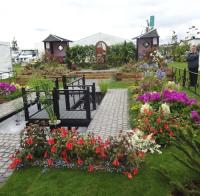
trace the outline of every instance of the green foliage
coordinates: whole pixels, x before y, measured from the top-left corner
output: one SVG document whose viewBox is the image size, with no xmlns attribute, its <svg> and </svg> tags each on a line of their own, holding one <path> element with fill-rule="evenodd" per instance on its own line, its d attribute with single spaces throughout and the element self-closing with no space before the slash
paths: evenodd
<svg viewBox="0 0 200 196">
<path fill-rule="evenodd" d="M 110 64 L 116 65 L 120 65 L 126 63 L 127 63 L 131 60 L 134 60 L 136 55 L 136 51 L 135 46 L 132 42 L 127 42 L 129 43 L 124 42 L 126 43 L 114 45 L 109 47 L 108 49 L 107 56 L 107 62 Z"/>
<path fill-rule="evenodd" d="M 200 151 L 200 143 L 197 137 L 193 134 L 193 130 L 191 128 L 187 128 L 187 134 L 184 134 L 182 129 L 179 132 L 179 137 L 174 143 L 178 151 L 182 152 L 185 156 L 180 156 L 177 154 L 172 154 L 175 160 L 179 162 L 186 167 L 192 172 L 196 173 L 199 177 L 200 175 L 200 157 L 199 159 Z M 178 181 L 173 179 L 173 178 L 170 174 L 164 167 L 159 167 L 161 168 L 154 168 L 158 173 L 165 177 L 168 181 L 175 189 L 175 193 L 185 196 L 200 195 L 199 178 L 197 178 L 197 182 L 195 182 L 195 180 L 187 182 L 182 183 Z"/>
<path fill-rule="evenodd" d="M 129 43 L 124 42 L 126 43 L 114 45 L 107 48 L 107 58 L 106 60 L 109 65 L 121 65 L 121 64 L 129 62 L 131 60 L 135 59 L 135 51 L 136 53 L 135 47 L 132 42 L 127 42 Z M 75 46 L 68 49 L 67 50 L 67 55 L 65 61 L 69 65 L 74 63 L 79 65 L 90 64 L 95 64 L 96 60 L 96 55 L 95 46 L 91 45 L 89 46 Z"/>
<path fill-rule="evenodd" d="M 42 77 L 37 75 L 33 75 L 29 80 L 28 82 L 28 86 L 36 90 L 44 90 L 45 87 L 46 90 L 44 91 L 48 90 L 53 89 L 54 85 L 54 84 L 51 80 L 42 78 Z"/>
<path fill-rule="evenodd" d="M 68 64 L 73 64 L 71 63 L 79 64 L 90 63 L 94 63 L 96 59 L 95 50 L 95 46 L 91 45 L 89 46 L 75 46 L 68 49 L 67 50 L 66 62 L 68 62 Z"/>
<path fill-rule="evenodd" d="M 102 93 L 105 94 L 107 92 L 109 85 L 109 81 L 107 80 L 102 80 L 101 82 L 100 80 L 99 86 Z"/>
</svg>

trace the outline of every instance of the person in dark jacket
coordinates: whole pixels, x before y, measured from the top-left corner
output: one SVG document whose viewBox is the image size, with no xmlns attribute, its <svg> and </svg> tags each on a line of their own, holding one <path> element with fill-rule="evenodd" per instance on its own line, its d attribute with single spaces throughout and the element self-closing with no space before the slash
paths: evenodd
<svg viewBox="0 0 200 196">
<path fill-rule="evenodd" d="M 199 62 L 199 52 L 198 52 L 196 47 L 194 44 L 192 47 L 191 45 L 190 51 L 187 56 L 188 66 L 190 81 L 190 86 L 194 86 L 193 87 L 197 85 L 198 74 Z"/>
</svg>

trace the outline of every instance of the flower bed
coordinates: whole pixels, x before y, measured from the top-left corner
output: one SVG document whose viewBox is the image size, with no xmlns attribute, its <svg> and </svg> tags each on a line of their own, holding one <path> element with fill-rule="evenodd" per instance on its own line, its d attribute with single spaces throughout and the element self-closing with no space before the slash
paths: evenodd
<svg viewBox="0 0 200 196">
<path fill-rule="evenodd" d="M 3 103 L 14 99 L 21 96 L 21 86 L 17 84 L 11 83 L 12 84 L 5 82 L 0 82 L 0 103 Z"/>
<path fill-rule="evenodd" d="M 48 130 L 42 128 L 37 125 L 31 125 L 25 129 L 21 135 L 21 149 L 16 152 L 11 158 L 12 162 L 10 166 L 11 169 L 18 168 L 22 166 L 30 166 L 34 165 L 46 167 L 59 167 L 78 168 L 87 169 L 89 173 L 99 169 L 107 171 L 121 173 L 125 174 L 130 179 L 138 173 L 140 165 L 144 160 L 145 155 L 150 152 L 151 153 L 157 152 L 160 153 L 160 146 L 156 144 L 151 134 L 145 134 L 137 129 L 121 133 L 116 137 L 111 137 L 106 140 L 102 140 L 100 136 L 96 137 L 91 134 L 82 135 L 78 134 L 76 130 L 70 130 L 63 128 L 55 129 L 49 132 Z"/>
</svg>

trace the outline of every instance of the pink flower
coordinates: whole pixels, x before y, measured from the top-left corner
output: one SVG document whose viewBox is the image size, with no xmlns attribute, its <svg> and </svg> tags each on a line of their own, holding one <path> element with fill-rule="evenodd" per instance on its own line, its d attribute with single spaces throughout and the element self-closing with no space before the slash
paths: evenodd
<svg viewBox="0 0 200 196">
<path fill-rule="evenodd" d="M 84 139 L 83 138 L 79 138 L 79 140 L 77 142 L 78 145 L 83 145 L 84 143 Z"/>
<path fill-rule="evenodd" d="M 32 145 L 33 144 L 33 140 L 30 136 L 26 141 L 25 139 L 25 143 L 29 145 Z"/>
<path fill-rule="evenodd" d="M 90 164 L 88 168 L 88 172 L 90 172 L 90 173 L 94 171 L 94 166 Z"/>
<path fill-rule="evenodd" d="M 48 156 L 48 152 L 46 150 L 44 153 L 44 158 L 47 158 Z"/>
<path fill-rule="evenodd" d="M 32 154 L 29 154 L 25 157 L 28 159 L 32 160 L 33 158 Z"/>
<path fill-rule="evenodd" d="M 73 148 L 73 144 L 72 143 L 68 141 L 67 143 L 66 141 L 66 149 L 68 150 L 72 150 Z"/>
<path fill-rule="evenodd" d="M 133 178 L 131 173 L 128 172 L 128 176 L 127 174 L 128 179 L 132 179 Z"/>
<path fill-rule="evenodd" d="M 55 144 L 55 142 L 54 138 L 50 138 L 47 140 L 49 145 L 51 145 Z"/>
<path fill-rule="evenodd" d="M 133 174 L 136 175 L 137 175 L 139 171 L 138 168 L 134 168 L 133 170 Z"/>
<path fill-rule="evenodd" d="M 119 162 L 116 158 L 112 163 L 113 165 L 117 167 L 117 165 L 118 167 L 120 163 Z"/>
<path fill-rule="evenodd" d="M 52 159 L 49 159 L 47 160 L 48 166 L 53 166 L 53 160 Z"/>
<path fill-rule="evenodd" d="M 95 150 L 96 154 L 97 154 L 101 153 L 101 149 L 98 145 L 98 148 L 97 146 Z"/>
<path fill-rule="evenodd" d="M 81 166 L 83 163 L 83 161 L 79 158 L 78 157 L 77 164 Z"/>
<path fill-rule="evenodd" d="M 54 153 L 56 153 L 57 149 L 56 146 L 52 146 L 51 148 L 51 152 Z"/>
</svg>

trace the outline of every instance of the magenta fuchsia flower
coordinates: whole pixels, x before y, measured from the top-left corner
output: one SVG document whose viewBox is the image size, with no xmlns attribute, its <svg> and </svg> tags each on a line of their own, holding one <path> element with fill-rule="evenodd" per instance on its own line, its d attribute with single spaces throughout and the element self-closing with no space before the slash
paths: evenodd
<svg viewBox="0 0 200 196">
<path fill-rule="evenodd" d="M 7 95 L 14 91 L 16 91 L 17 87 L 16 89 L 16 86 L 5 82 L 0 82 L 0 94 L 3 95 Z"/>
<path fill-rule="evenodd" d="M 200 119 L 200 116 L 197 111 L 191 111 L 191 117 L 195 119 Z"/>
<path fill-rule="evenodd" d="M 153 101 L 159 101 L 161 98 L 161 94 L 158 92 L 146 92 L 148 93 L 144 93 L 143 95 L 137 97 L 137 100 L 143 102 L 143 103 L 147 103 Z"/>
<path fill-rule="evenodd" d="M 142 102 L 145 103 L 156 101 L 162 101 L 167 103 L 174 102 L 180 102 L 185 104 L 188 105 L 196 104 L 197 103 L 196 99 L 188 97 L 185 92 L 180 92 L 174 91 L 164 90 L 162 94 L 161 94 L 158 92 L 149 92 L 145 93 L 142 95 L 137 97 L 137 100 Z"/>
<path fill-rule="evenodd" d="M 191 113 L 191 118 L 193 119 L 195 124 L 200 124 L 200 116 L 197 111 L 193 111 L 195 110 L 191 111 L 190 115 Z"/>
<path fill-rule="evenodd" d="M 163 97 L 163 101 L 166 102 L 180 102 L 185 104 L 188 105 L 196 104 L 197 103 L 196 99 L 193 98 L 189 98 L 185 92 L 180 92 L 174 91 L 164 90 L 162 95 Z"/>
</svg>

